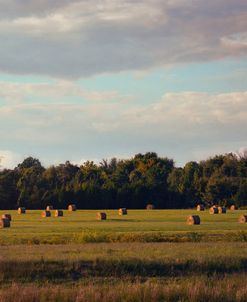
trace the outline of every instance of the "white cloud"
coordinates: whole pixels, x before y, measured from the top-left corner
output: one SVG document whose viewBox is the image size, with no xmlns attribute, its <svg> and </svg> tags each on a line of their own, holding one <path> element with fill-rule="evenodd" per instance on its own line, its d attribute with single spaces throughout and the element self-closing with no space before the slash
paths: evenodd
<svg viewBox="0 0 247 302">
<path fill-rule="evenodd" d="M 64 33 L 68 32 L 72 33 L 79 30 L 84 30 L 86 26 L 94 26 L 101 22 L 110 23 L 123 23 L 122 26 L 125 26 L 124 22 L 131 22 L 135 21 L 137 25 L 149 26 L 160 23 L 165 23 L 165 15 L 160 8 L 159 1 L 140 1 L 100 0 L 93 0 L 90 4 L 86 1 L 72 1 L 54 9 L 52 9 L 47 6 L 47 10 L 42 14 L 21 15 L 21 17 L 17 16 L 10 18 L 7 16 L 0 21 L 0 31 L 7 32 L 11 32 L 15 31 L 20 33 L 29 34 L 51 34 Z M 137 15 L 139 19 L 135 19 Z"/>
<path fill-rule="evenodd" d="M 246 138 L 247 114 L 247 92 L 239 92 L 211 95 L 206 93 L 190 92 L 166 93 L 161 100 L 150 105 L 142 106 L 120 102 L 107 102 L 80 104 L 16 104 L 1 106 L 0 111 L 0 119 L 1 123 L 0 134 L 2 145 L 9 146 L 15 144 L 16 151 L 19 144 L 22 148 L 22 154 L 37 154 L 37 156 L 53 158 L 57 160 L 64 158 L 78 162 L 82 158 L 97 158 L 110 157 L 115 154 L 127 154 L 152 150 L 167 154 L 174 158 L 179 157 L 181 161 L 185 159 L 195 159 L 200 158 L 200 154 L 210 153 L 220 150 L 236 150 L 247 144 Z"/>
<path fill-rule="evenodd" d="M 9 150 L 0 150 L 0 169 L 7 168 L 11 168 L 11 169 L 15 167 L 19 163 L 23 160 L 23 157 L 19 154 L 13 152 Z"/>
<path fill-rule="evenodd" d="M 56 100 L 60 101 L 67 97 L 71 98 L 72 103 L 74 97 L 80 98 L 81 100 L 94 101 L 102 101 L 106 102 L 111 101 L 122 101 L 131 99 L 131 95 L 122 95 L 116 91 L 95 91 L 84 89 L 78 84 L 76 82 L 66 81 L 60 80 L 53 83 L 16 83 L 4 81 L 0 81 L 0 99 L 8 103 L 25 103 L 29 99 L 31 99 L 33 103 L 37 98 L 42 99 L 46 102 L 49 101 L 53 102 Z"/>
<path fill-rule="evenodd" d="M 101 132 L 128 129 L 134 127 L 146 133 L 145 127 L 158 127 L 165 126 L 167 132 L 174 131 L 174 127 L 181 129 L 185 126 L 190 128 L 196 132 L 196 127 L 204 126 L 211 129 L 212 125 L 237 127 L 241 124 L 246 124 L 247 106 L 247 92 L 237 92 L 211 95 L 207 93 L 193 92 L 182 92 L 180 93 L 166 93 L 161 100 L 150 105 L 143 105 L 127 104 L 124 102 L 106 102 L 81 104 L 71 103 L 67 104 L 57 103 L 45 104 L 39 103 L 35 104 L 31 103 L 7 104 L 0 108 L 0 113 L 9 114 L 14 114 L 16 119 L 21 119 L 23 115 L 31 117 L 27 119 L 23 119 L 23 124 L 37 123 L 38 121 L 43 122 L 42 118 L 47 119 L 53 124 L 51 117 L 57 118 L 59 123 L 66 119 L 71 119 L 71 122 L 80 125 L 87 123 L 89 128 L 94 129 Z M 51 96 L 57 96 L 66 95 L 67 90 L 55 90 L 56 86 L 46 93 Z M 30 85 L 31 91 L 35 90 L 35 86 Z M 32 117 L 37 113 L 39 120 Z M 6 117 L 2 116 L 3 120 Z"/>
<path fill-rule="evenodd" d="M 232 36 L 224 37 L 222 38 L 222 42 L 226 44 L 227 45 L 234 47 L 243 47 L 247 45 L 247 32 L 243 32 L 243 33 L 231 35 Z"/>
<path fill-rule="evenodd" d="M 195 0 L 184 1 L 140 0 L 92 0 L 62 1 L 28 1 L 24 3 L 17 1 L 1 1 L 0 24 L 0 71 L 4 72 L 22 74 L 42 74 L 65 78 L 81 77 L 104 73 L 119 72 L 129 70 L 146 71 L 152 68 L 178 63 L 207 61 L 221 59 L 229 56 L 236 57 L 247 54 L 246 36 L 247 20 L 247 2 L 240 0 L 217 0 L 213 1 Z"/>
<path fill-rule="evenodd" d="M 2 20 L 0 23 L 0 31 L 4 33 L 6 32 L 13 33 L 35 34 L 58 33 L 69 32 L 76 29 L 76 25 L 75 21 L 67 19 L 63 15 L 59 14 L 54 14 L 49 16 L 41 17 L 33 17 L 35 16 L 17 18 L 13 20 Z"/>
</svg>

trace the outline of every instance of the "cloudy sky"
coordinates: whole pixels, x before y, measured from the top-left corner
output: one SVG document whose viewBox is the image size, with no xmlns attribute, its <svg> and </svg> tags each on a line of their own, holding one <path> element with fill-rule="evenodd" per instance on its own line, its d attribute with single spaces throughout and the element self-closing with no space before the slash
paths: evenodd
<svg viewBox="0 0 247 302">
<path fill-rule="evenodd" d="M 2 167 L 12 167 L 29 155 L 39 158 L 44 165 L 57 164 L 69 160 L 77 164 L 87 159 L 96 160 L 113 157 L 126 158 L 140 152 L 155 151 L 160 155 L 173 158 L 177 165 L 183 165 L 186 161 L 203 159 L 214 154 L 235 151 L 247 147 L 247 0 L 46 0 L 0 0 L 0 154 Z"/>
</svg>

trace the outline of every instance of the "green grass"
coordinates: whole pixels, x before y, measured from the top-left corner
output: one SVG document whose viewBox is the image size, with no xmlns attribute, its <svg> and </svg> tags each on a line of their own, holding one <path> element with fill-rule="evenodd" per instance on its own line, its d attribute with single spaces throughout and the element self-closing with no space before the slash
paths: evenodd
<svg viewBox="0 0 247 302">
<path fill-rule="evenodd" d="M 137 243 L 99 243 L 52 245 L 26 245 L 4 246 L 1 247 L 0 256 L 1 263 L 5 262 L 18 261 L 22 262 L 27 260 L 30 261 L 85 261 L 93 261 L 100 260 L 104 261 L 111 260 L 125 260 L 138 259 L 144 261 L 170 261 L 175 262 L 179 260 L 184 261 L 196 260 L 197 261 L 205 261 L 214 260 L 218 261 L 219 258 L 226 259 L 231 258 L 234 262 L 234 259 L 243 259 L 247 258 L 247 242 L 196 242 L 174 243 Z"/>
<path fill-rule="evenodd" d="M 102 243 L 78 245 L 55 245 L 25 246 L 21 245 L 13 247 L 4 245 L 1 249 L 0 266 L 0 282 L 14 282 L 48 281 L 67 282 L 87 277 L 100 277 L 104 278 L 115 277 L 161 277 L 188 276 L 203 274 L 211 275 L 218 274 L 247 272 L 247 243 L 220 242 L 216 243 L 209 243 Z"/>
<path fill-rule="evenodd" d="M 107 221 L 96 221 L 96 211 L 80 211 L 72 212 L 64 211 L 64 217 L 41 218 L 41 211 L 29 211 L 24 215 L 18 215 L 16 211 L 0 211 L 0 215 L 4 213 L 11 213 L 13 221 L 10 228 L 0 229 L 0 302 L 53 301 L 65 302 L 74 301 L 97 301 L 153 302 L 164 301 L 195 302 L 199 301 L 228 302 L 236 301 L 241 302 L 247 301 L 246 275 L 247 271 L 247 224 L 238 224 L 238 217 L 247 211 L 236 211 L 225 214 L 211 215 L 207 211 L 198 213 L 194 210 L 129 210 L 127 216 L 118 216 L 117 211 L 107 210 Z M 186 226 L 186 216 L 199 213 L 201 220 L 201 225 Z"/>
<path fill-rule="evenodd" d="M 230 211 L 226 214 L 211 215 L 206 211 L 197 213 L 195 210 L 129 210 L 127 216 L 119 216 L 116 210 L 107 210 L 107 221 L 96 221 L 96 211 L 92 210 L 88 211 L 84 210 L 73 212 L 64 211 L 64 217 L 59 217 L 41 218 L 41 211 L 34 210 L 18 216 L 17 211 L 0 211 L 0 214 L 6 213 L 10 213 L 13 219 L 10 229 L 0 229 L 0 244 L 41 244 L 39 243 L 56 244 L 94 242 L 128 242 L 137 241 L 141 242 L 190 241 L 197 241 L 204 240 L 209 241 L 230 240 L 243 241 L 247 240 L 247 224 L 238 224 L 238 217 L 247 211 Z M 201 218 L 201 225 L 188 226 L 185 222 L 187 216 L 193 214 L 199 214 Z M 54 210 L 51 214 L 54 215 Z"/>
</svg>

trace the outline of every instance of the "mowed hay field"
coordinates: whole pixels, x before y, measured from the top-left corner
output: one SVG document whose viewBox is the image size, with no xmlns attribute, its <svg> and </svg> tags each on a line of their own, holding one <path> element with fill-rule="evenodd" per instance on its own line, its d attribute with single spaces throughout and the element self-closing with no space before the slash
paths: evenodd
<svg viewBox="0 0 247 302">
<path fill-rule="evenodd" d="M 96 216 L 97 210 L 78 210 L 74 212 L 64 211 L 64 217 L 54 217 L 55 210 L 51 211 L 51 217 L 41 218 L 42 210 L 27 210 L 26 214 L 19 215 L 16 211 L 0 211 L 0 215 L 7 213 L 11 214 L 12 218 L 11 227 L 0 230 L 0 244 L 36 244 L 45 243 L 52 244 L 98 242 L 130 242 L 135 241 L 148 242 L 205 240 L 210 241 L 226 240 L 243 241 L 247 235 L 247 224 L 240 224 L 238 221 L 239 216 L 247 212 L 241 210 L 229 211 L 225 214 L 217 214 L 213 215 L 207 210 L 200 212 L 193 210 L 129 210 L 127 215 L 119 216 L 117 210 L 101 210 L 107 214 L 107 221 L 97 221 Z M 186 218 L 190 215 L 199 215 L 201 219 L 201 225 L 186 225 Z"/>
<path fill-rule="evenodd" d="M 0 302 L 43 301 L 96 301 L 154 302 L 159 301 L 225 301 L 247 301 L 247 224 L 239 224 L 238 217 L 247 211 L 229 211 L 225 214 L 210 215 L 208 211 L 200 212 L 193 210 L 128 210 L 128 215 L 119 216 L 117 210 L 100 210 L 107 213 L 107 221 L 96 221 L 96 211 L 78 210 L 74 212 L 64 211 L 64 217 L 54 217 L 54 210 L 51 217 L 41 218 L 42 210 L 27 210 L 26 214 L 18 215 L 16 211 L 1 211 L 0 214 L 8 213 L 12 215 L 11 228 L 0 229 Z M 201 225 L 186 225 L 186 218 L 190 215 L 200 215 Z"/>
</svg>

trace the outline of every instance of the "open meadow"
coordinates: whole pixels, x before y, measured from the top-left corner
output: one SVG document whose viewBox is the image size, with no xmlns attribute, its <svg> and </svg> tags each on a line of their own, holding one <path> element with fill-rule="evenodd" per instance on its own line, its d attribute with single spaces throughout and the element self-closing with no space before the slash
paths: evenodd
<svg viewBox="0 0 247 302">
<path fill-rule="evenodd" d="M 54 210 L 51 217 L 41 218 L 41 210 L 27 210 L 26 214 L 17 215 L 17 211 L 1 211 L 0 214 L 10 213 L 12 217 L 11 228 L 0 229 L 0 301 L 146 301 L 247 301 L 246 275 L 247 271 L 247 224 L 239 224 L 238 217 L 247 212 L 242 210 L 229 211 L 225 214 L 210 215 L 208 211 L 198 212 L 194 210 L 129 210 L 127 215 L 119 216 L 117 210 L 105 210 L 108 220 L 96 221 L 96 210 L 78 210 L 74 212 L 64 211 L 64 217 L 54 217 Z M 201 225 L 186 225 L 186 218 L 190 215 L 200 215 Z"/>
<path fill-rule="evenodd" d="M 0 244 L 57 244 L 99 242 L 168 242 L 200 241 L 204 239 L 208 241 L 244 241 L 247 230 L 247 224 L 242 224 L 238 223 L 239 216 L 247 212 L 243 210 L 229 211 L 225 214 L 210 215 L 208 211 L 197 212 L 196 210 L 129 210 L 127 215 L 119 216 L 117 210 L 103 210 L 107 215 L 107 221 L 96 221 L 96 210 L 78 210 L 74 212 L 64 211 L 64 217 L 54 217 L 54 211 L 51 211 L 52 217 L 41 218 L 42 210 L 27 210 L 26 214 L 19 215 L 16 211 L 0 211 L 0 215 L 8 212 L 12 217 L 11 227 L 0 231 Z M 190 215 L 199 215 L 201 219 L 201 225 L 186 225 L 186 218 Z"/>
</svg>

